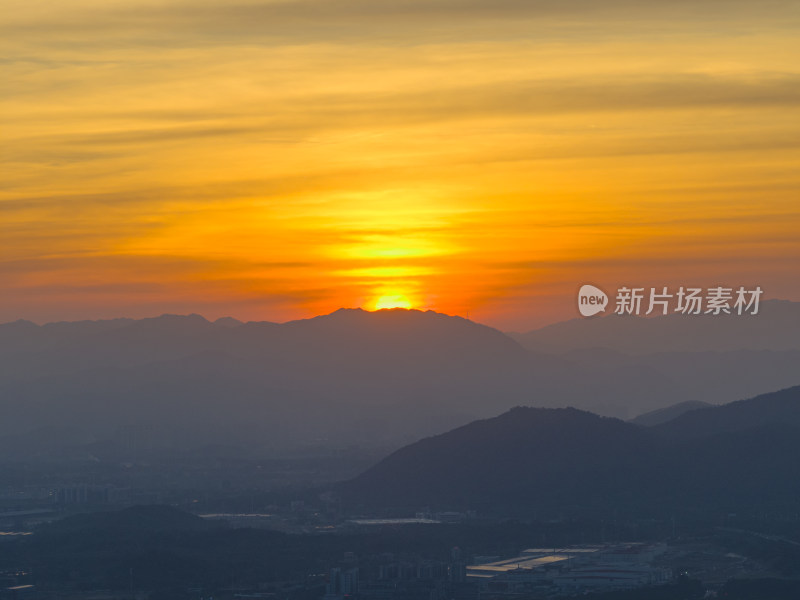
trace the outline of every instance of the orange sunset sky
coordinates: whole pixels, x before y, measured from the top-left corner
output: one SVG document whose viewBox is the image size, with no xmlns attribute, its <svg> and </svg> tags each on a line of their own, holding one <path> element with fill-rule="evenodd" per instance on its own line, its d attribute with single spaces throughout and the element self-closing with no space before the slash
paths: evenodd
<svg viewBox="0 0 800 600">
<path fill-rule="evenodd" d="M 766 296 L 800 300 L 800 5 L 795 1 L 451 0 L 160 0 L 5 0 L 0 24 L 2 173 L 0 193 L 0 322 L 22 318 L 43 321 L 198 312 L 207 317 L 284 321 L 350 307 L 409 306 L 463 315 L 504 329 L 521 330 L 575 316 L 574 293 L 586 280 L 613 290 L 617 285 L 761 285 Z"/>
</svg>

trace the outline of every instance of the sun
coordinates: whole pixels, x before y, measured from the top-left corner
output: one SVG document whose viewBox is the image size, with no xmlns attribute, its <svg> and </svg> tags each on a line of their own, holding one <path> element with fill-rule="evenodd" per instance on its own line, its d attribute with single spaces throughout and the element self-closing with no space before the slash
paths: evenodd
<svg viewBox="0 0 800 600">
<path fill-rule="evenodd" d="M 375 310 L 398 308 L 408 309 L 412 308 L 412 303 L 405 295 L 399 294 L 394 295 L 385 295 L 378 298 L 375 302 Z"/>
</svg>

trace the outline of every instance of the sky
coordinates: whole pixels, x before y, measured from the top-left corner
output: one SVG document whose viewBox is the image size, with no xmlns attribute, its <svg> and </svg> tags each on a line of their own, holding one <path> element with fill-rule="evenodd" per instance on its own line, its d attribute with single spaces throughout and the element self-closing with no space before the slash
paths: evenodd
<svg viewBox="0 0 800 600">
<path fill-rule="evenodd" d="M 196 312 L 211 318 L 282 321 L 330 312 L 340 307 L 411 307 L 461 315 L 504 329 L 520 331 L 576 316 L 575 291 L 586 281 L 612 290 L 622 285 L 762 286 L 766 298 L 800 299 L 800 4 L 793 1 L 653 0 L 189 0 L 5 0 L 0 25 L 0 322 L 24 318 L 39 322 Z"/>
</svg>

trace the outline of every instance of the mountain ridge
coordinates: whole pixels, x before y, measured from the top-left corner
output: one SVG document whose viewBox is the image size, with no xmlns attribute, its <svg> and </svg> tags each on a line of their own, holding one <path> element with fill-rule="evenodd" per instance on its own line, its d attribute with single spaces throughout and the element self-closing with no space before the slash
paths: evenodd
<svg viewBox="0 0 800 600">
<path fill-rule="evenodd" d="M 800 385 L 728 405 L 690 411 L 661 426 L 645 427 L 572 409 L 517 408 L 490 419 L 484 419 L 402 448 L 339 488 L 344 497 L 354 505 L 389 506 L 402 511 L 431 505 L 441 509 L 478 508 L 490 513 L 522 513 L 579 514 L 590 505 L 595 510 L 609 510 L 617 506 L 639 513 L 679 506 L 683 510 L 693 506 L 752 510 L 776 505 L 800 507 L 800 483 L 794 475 L 800 450 Z M 762 412 L 764 417 L 754 421 L 752 414 Z"/>
<path fill-rule="evenodd" d="M 326 315 L 282 323 L 220 319 L 212 322 L 197 314 L 38 325 L 20 321 L 0 326 L 0 408 L 6 418 L 0 421 L 0 438 L 60 425 L 86 430 L 83 435 L 99 441 L 142 422 L 169 422 L 175 437 L 191 445 L 244 443 L 253 453 L 314 443 L 337 447 L 353 440 L 382 447 L 394 447 L 517 406 L 574 407 L 624 419 L 673 404 L 677 400 L 721 403 L 800 383 L 800 351 L 746 350 L 723 352 L 663 352 L 636 356 L 605 348 L 579 349 L 559 354 L 528 350 L 499 330 L 459 317 L 433 311 L 340 309 Z M 0 448 L 14 445 L 0 441 Z"/>
</svg>

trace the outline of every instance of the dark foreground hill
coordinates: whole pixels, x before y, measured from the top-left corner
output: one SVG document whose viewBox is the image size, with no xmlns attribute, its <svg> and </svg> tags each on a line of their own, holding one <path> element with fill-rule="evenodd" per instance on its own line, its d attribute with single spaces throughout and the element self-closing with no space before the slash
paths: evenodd
<svg viewBox="0 0 800 600">
<path fill-rule="evenodd" d="M 516 408 L 497 417 L 476 422 L 403 448 L 342 487 L 342 492 L 350 503 L 412 509 L 427 505 L 443 508 L 470 508 L 497 513 L 588 513 L 620 509 L 632 513 L 708 510 L 719 514 L 759 510 L 791 511 L 800 508 L 800 481 L 797 464 L 800 459 L 800 386 L 725 406 L 691 411 L 666 424 L 648 428 L 571 409 Z"/>
<path fill-rule="evenodd" d="M 745 431 L 778 426 L 800 431 L 800 385 L 775 392 L 761 395 L 751 399 L 733 402 L 717 407 L 706 407 L 684 413 L 669 421 L 657 425 L 653 430 L 663 436 L 675 439 L 700 439 L 722 434 L 735 434 Z"/>
</svg>

